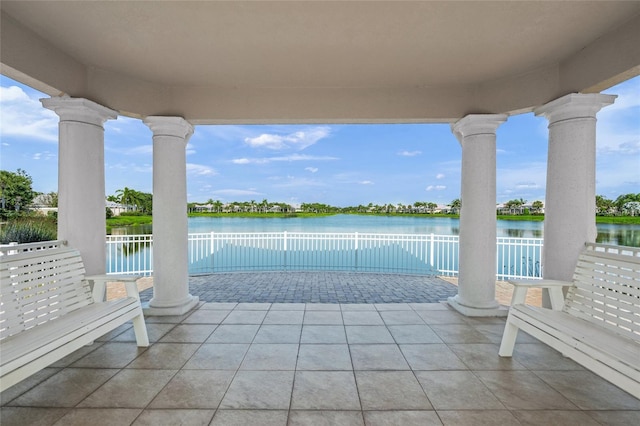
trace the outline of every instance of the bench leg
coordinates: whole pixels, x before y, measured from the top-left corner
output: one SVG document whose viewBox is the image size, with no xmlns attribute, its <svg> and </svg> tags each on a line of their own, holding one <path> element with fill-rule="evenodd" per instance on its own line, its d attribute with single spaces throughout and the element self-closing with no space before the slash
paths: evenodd
<svg viewBox="0 0 640 426">
<path fill-rule="evenodd" d="M 519 328 L 511 323 L 508 317 L 505 327 L 499 351 L 499 356 L 504 357 L 510 357 L 512 356 Z"/>
<path fill-rule="evenodd" d="M 138 347 L 149 347 L 149 341 L 146 326 L 142 313 L 136 317 L 132 321 Z"/>
</svg>

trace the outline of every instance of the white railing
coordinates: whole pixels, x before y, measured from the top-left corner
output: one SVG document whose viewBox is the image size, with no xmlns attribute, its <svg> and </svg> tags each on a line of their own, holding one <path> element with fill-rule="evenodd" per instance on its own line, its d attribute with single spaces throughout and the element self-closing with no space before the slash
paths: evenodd
<svg viewBox="0 0 640 426">
<path fill-rule="evenodd" d="M 46 241 L 31 243 L 27 243 L 19 244 L 19 249 L 15 246 L 18 246 L 18 243 L 14 242 L 15 243 L 4 244 L 0 245 L 0 256 L 16 254 L 27 252 L 43 250 L 60 247 L 66 245 L 67 242 L 64 240 L 53 240 L 51 241 Z"/>
<path fill-rule="evenodd" d="M 458 272 L 459 236 L 426 234 L 314 233 L 282 232 L 258 233 L 211 233 L 188 234 L 189 274 L 239 271 L 302 270 L 321 270 L 396 273 L 455 276 Z M 542 239 L 532 238 L 502 238 L 497 238 L 497 278 L 501 280 L 515 278 L 541 278 L 541 267 Z M 151 235 L 107 235 L 107 272 L 113 274 L 151 274 L 153 270 L 152 239 Z"/>
</svg>

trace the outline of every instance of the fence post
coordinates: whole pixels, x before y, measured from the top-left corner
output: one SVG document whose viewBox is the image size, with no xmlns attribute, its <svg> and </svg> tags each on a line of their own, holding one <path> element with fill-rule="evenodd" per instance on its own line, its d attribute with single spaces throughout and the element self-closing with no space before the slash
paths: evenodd
<svg viewBox="0 0 640 426">
<path fill-rule="evenodd" d="M 287 252 L 288 248 L 287 239 L 287 231 L 284 231 L 283 234 L 283 270 L 287 271 L 286 270 L 287 268 Z"/>
<path fill-rule="evenodd" d="M 430 265 L 433 270 L 434 268 L 434 246 L 435 248 L 434 239 L 434 235 L 432 232 L 430 235 Z"/>
<path fill-rule="evenodd" d="M 354 270 L 357 271 L 358 269 L 358 253 L 359 245 L 358 232 L 355 232 L 354 237 Z"/>
<path fill-rule="evenodd" d="M 211 271 L 215 273 L 214 256 L 214 252 L 215 248 L 214 239 L 215 238 L 214 231 L 213 231 L 211 232 L 210 233 L 210 255 Z"/>
</svg>

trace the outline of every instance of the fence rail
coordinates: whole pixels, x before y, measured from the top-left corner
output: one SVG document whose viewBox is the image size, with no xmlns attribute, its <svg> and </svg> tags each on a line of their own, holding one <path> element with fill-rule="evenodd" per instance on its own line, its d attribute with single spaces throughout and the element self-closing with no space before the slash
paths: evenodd
<svg viewBox="0 0 640 426">
<path fill-rule="evenodd" d="M 188 257 L 190 274 L 239 271 L 326 270 L 456 276 L 458 271 L 459 236 L 427 234 L 321 233 L 284 232 L 263 233 L 196 233 L 188 235 Z M 542 274 L 542 238 L 515 238 L 499 237 L 497 241 L 496 279 L 529 278 L 540 278 Z M 111 274 L 139 274 L 150 275 L 153 271 L 153 244 L 151 235 L 109 235 L 107 239 L 107 272 Z"/>
</svg>

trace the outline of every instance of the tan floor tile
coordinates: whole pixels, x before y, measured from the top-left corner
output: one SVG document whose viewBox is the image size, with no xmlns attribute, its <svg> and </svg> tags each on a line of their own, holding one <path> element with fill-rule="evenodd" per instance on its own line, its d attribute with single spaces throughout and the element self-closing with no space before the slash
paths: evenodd
<svg viewBox="0 0 640 426">
<path fill-rule="evenodd" d="M 285 410 L 289 409 L 293 384 L 294 371 L 238 371 L 220 405 L 220 409 L 256 409 Z"/>
<path fill-rule="evenodd" d="M 413 310 L 418 311 L 430 310 L 445 311 L 452 311 L 446 303 L 409 303 L 409 305 Z"/>
<path fill-rule="evenodd" d="M 0 406 L 8 403 L 25 392 L 62 370 L 61 368 L 45 368 L 7 389 L 0 394 Z"/>
<path fill-rule="evenodd" d="M 376 303 L 378 304 L 374 304 L 374 305 L 378 311 L 412 311 L 412 309 L 409 305 L 408 303 Z"/>
<path fill-rule="evenodd" d="M 313 411 L 309 410 L 299 411 L 293 410 L 290 414 L 288 426 L 306 426 L 329 425 L 352 426 L 364 426 L 364 423 L 361 411 Z"/>
<path fill-rule="evenodd" d="M 270 309 L 272 304 L 270 303 L 238 303 L 235 308 L 235 311 L 266 311 Z"/>
<path fill-rule="evenodd" d="M 272 303 L 270 310 L 271 311 L 278 311 L 282 310 L 287 311 L 304 311 L 306 307 L 306 303 Z"/>
<path fill-rule="evenodd" d="M 252 344 L 249 349 L 240 367 L 241 370 L 295 370 L 299 344 Z"/>
<path fill-rule="evenodd" d="M 469 371 L 418 371 L 414 373 L 436 410 L 463 410 L 476 409 L 480 410 L 499 409 L 505 409 L 504 405 L 490 393 L 486 386 Z"/>
<path fill-rule="evenodd" d="M 409 370 L 409 366 L 397 345 L 379 344 L 374 344 L 370 345 L 350 345 L 353 366 L 355 370 Z"/>
<path fill-rule="evenodd" d="M 287 420 L 288 412 L 285 410 L 217 410 L 210 426 L 250 426 L 254 425 L 267 426 L 283 426 L 287 425 Z"/>
<path fill-rule="evenodd" d="M 501 324 L 483 324 L 473 325 L 473 327 L 484 335 L 493 343 L 499 345 L 501 342 L 505 326 L 502 322 Z M 517 337 L 516 341 L 517 345 L 522 344 L 536 343 L 540 343 L 538 340 L 526 333 L 520 330 Z"/>
<path fill-rule="evenodd" d="M 443 343 L 437 334 L 427 325 L 396 325 L 394 326 L 389 326 L 388 329 L 392 335 L 396 343 L 400 344 Z"/>
<path fill-rule="evenodd" d="M 159 323 L 157 324 L 151 323 L 146 325 L 148 337 L 150 342 L 152 343 L 156 342 L 161 339 L 164 335 L 174 328 L 176 324 L 171 324 Z M 135 333 L 133 328 L 129 328 L 128 330 L 111 339 L 111 342 L 136 342 Z"/>
<path fill-rule="evenodd" d="M 341 309 L 340 304 L 324 303 L 306 303 L 305 310 L 308 311 L 340 311 Z"/>
<path fill-rule="evenodd" d="M 527 343 L 525 344 L 516 344 L 513 355 L 513 359 L 520 363 L 525 367 L 531 370 L 584 370 L 584 368 L 572 360 L 563 356 L 563 355 L 545 344 L 539 343 L 531 344 Z M 518 333 L 520 335 L 525 333 Z"/>
<path fill-rule="evenodd" d="M 249 347 L 249 344 L 203 344 L 194 354 L 184 366 L 183 369 L 206 369 L 229 370 L 237 370 L 242 362 Z"/>
<path fill-rule="evenodd" d="M 429 410 L 433 409 L 422 388 L 412 372 L 408 371 L 355 371 L 358 390 L 363 410 Z"/>
<path fill-rule="evenodd" d="M 586 370 L 584 371 L 537 371 L 535 372 L 540 378 L 583 410 L 640 410 L 640 401 L 624 391 L 598 376 Z"/>
<path fill-rule="evenodd" d="M 395 410 L 393 411 L 365 411 L 364 416 L 367 426 L 438 426 L 442 424 L 435 411 L 421 411 L 399 410 Z"/>
<path fill-rule="evenodd" d="M 264 320 L 263 324 L 302 324 L 304 316 L 304 311 L 300 310 L 296 311 L 272 310 L 267 313 L 267 314 Z"/>
<path fill-rule="evenodd" d="M 347 343 L 346 335 L 344 326 L 318 325 L 303 325 L 301 339 L 301 343 L 306 344 L 320 343 L 335 344 Z"/>
<path fill-rule="evenodd" d="M 640 411 L 618 411 L 608 410 L 606 411 L 587 411 L 586 413 L 603 425 L 610 426 L 635 426 L 640 424 Z"/>
<path fill-rule="evenodd" d="M 439 310 L 422 310 L 416 312 L 426 324 L 464 324 L 465 322 L 462 315 L 456 312 Z"/>
<path fill-rule="evenodd" d="M 307 306 L 307 310 L 305 311 L 304 322 L 305 325 L 343 325 L 342 314 L 340 311 L 309 310 Z"/>
<path fill-rule="evenodd" d="M 159 408 L 174 409 L 179 408 L 188 409 L 213 409 L 217 408 L 224 395 L 234 375 L 234 371 L 214 370 L 181 370 L 175 375 L 167 385 L 156 397 L 148 407 L 157 409 Z"/>
<path fill-rule="evenodd" d="M 438 336 L 446 343 L 492 343 L 488 338 L 471 326 L 466 324 L 435 324 L 430 326 Z"/>
<path fill-rule="evenodd" d="M 177 410 L 144 410 L 138 418 L 133 424 L 133 426 L 173 426 L 178 425 L 201 426 L 205 426 L 209 424 L 214 414 L 215 410 L 193 410 L 181 409 Z"/>
<path fill-rule="evenodd" d="M 67 368 L 54 375 L 16 399 L 12 401 L 12 404 L 20 406 L 59 407 L 73 407 L 93 392 L 118 372 L 118 369 L 99 369 L 77 368 Z"/>
<path fill-rule="evenodd" d="M 343 311 L 342 313 L 345 326 L 346 325 L 377 325 L 381 326 L 386 325 L 377 311 Z"/>
<path fill-rule="evenodd" d="M 233 310 L 224 320 L 223 324 L 262 324 L 263 321 L 268 311 L 260 310 Z M 221 311 L 213 311 L 216 312 L 223 312 Z"/>
<path fill-rule="evenodd" d="M 299 343 L 300 341 L 302 325 L 263 325 L 260 328 L 253 342 L 254 343 Z"/>
<path fill-rule="evenodd" d="M 559 393 L 545 383 L 533 373 L 528 371 L 512 370 L 504 370 L 502 371 L 476 371 L 475 374 L 508 409 L 515 410 L 538 410 L 543 409 L 552 410 L 556 409 L 563 410 L 573 410 L 578 408 Z"/>
<path fill-rule="evenodd" d="M 160 342 L 165 343 L 171 342 L 174 343 L 202 343 L 213 333 L 217 326 L 214 324 L 180 324 L 163 336 Z"/>
<path fill-rule="evenodd" d="M 71 367 L 94 368 L 123 368 L 136 358 L 147 350 L 147 348 L 138 348 L 135 343 L 129 343 L 107 342 L 94 351 L 91 352 L 74 363 Z"/>
<path fill-rule="evenodd" d="M 226 320 L 230 314 L 231 311 L 225 310 L 217 310 L 201 309 L 195 311 L 182 321 L 183 324 L 219 324 Z"/>
<path fill-rule="evenodd" d="M 98 407 L 121 408 L 145 408 L 151 401 L 166 385 L 177 372 L 174 370 L 147 370 L 123 369 L 110 380 L 81 402 L 80 407 Z"/>
<path fill-rule="evenodd" d="M 216 310 L 232 310 L 239 304 L 235 303 L 229 303 L 211 302 L 207 302 L 209 303 L 205 303 L 198 309 L 205 310 L 209 310 L 207 309 Z"/>
<path fill-rule="evenodd" d="M 360 403 L 354 376 L 353 372 L 297 371 L 295 377 L 295 383 L 291 405 L 292 410 L 304 409 L 319 410 L 360 410 Z"/>
<path fill-rule="evenodd" d="M 46 408 L 24 407 L 3 407 L 0 411 L 0 424 L 3 426 L 23 426 L 27 425 L 32 426 L 48 426 L 53 424 L 57 420 L 65 415 L 69 410 L 69 408 Z"/>
<path fill-rule="evenodd" d="M 467 370 L 466 366 L 446 344 L 409 344 L 407 345 L 400 345 L 399 347 L 412 370 Z"/>
<path fill-rule="evenodd" d="M 448 346 L 467 367 L 472 370 L 498 370 L 521 369 L 525 369 L 525 367 L 512 358 L 498 356 L 498 352 L 499 346 L 494 344 L 449 344 Z"/>
<path fill-rule="evenodd" d="M 576 425 L 585 426 L 597 426 L 600 424 L 584 412 L 578 411 L 573 411 L 551 410 L 547 411 L 535 410 L 528 410 L 526 411 L 513 411 L 512 413 L 523 426 L 551 425 L 558 426 L 572 426 Z"/>
<path fill-rule="evenodd" d="M 299 350 L 298 359 L 296 369 L 299 370 L 353 370 L 348 344 L 301 344 Z"/>
<path fill-rule="evenodd" d="M 130 321 L 123 324 L 107 333 L 97 339 L 96 338 L 96 342 L 105 342 L 110 340 L 130 329 L 132 329 L 132 324 Z"/>
<path fill-rule="evenodd" d="M 259 324 L 239 325 L 228 325 L 222 324 L 217 327 L 206 342 L 207 343 L 251 343 L 253 340 L 260 326 Z"/>
<path fill-rule="evenodd" d="M 385 324 L 389 326 L 394 325 L 420 325 L 425 324 L 423 320 L 417 313 L 412 310 L 405 311 L 381 311 L 380 314 L 383 319 Z"/>
<path fill-rule="evenodd" d="M 68 355 L 56 362 L 50 365 L 50 367 L 66 367 L 71 365 L 88 354 L 94 351 L 102 346 L 105 343 L 96 341 L 93 344 L 85 346 L 79 349 Z"/>
<path fill-rule="evenodd" d="M 142 369 L 181 369 L 201 345 L 197 344 L 185 343 L 156 343 L 149 347 L 150 348 L 127 366 L 127 368 Z"/>
<path fill-rule="evenodd" d="M 346 303 L 344 304 L 340 304 L 340 308 L 342 312 L 359 311 L 377 311 L 377 310 L 373 304 L 366 304 L 356 303 L 352 304 Z"/>
<path fill-rule="evenodd" d="M 67 414 L 54 424 L 54 426 L 87 426 L 85 425 L 100 426 L 127 425 L 132 423 L 140 413 L 142 409 L 112 408 L 102 408 L 98 409 L 92 408 L 78 408 L 70 410 Z"/>
<path fill-rule="evenodd" d="M 442 411 L 438 410 L 438 414 L 443 422 L 445 426 L 467 426 L 471 425 L 476 426 L 493 426 L 497 425 L 504 426 L 518 426 L 519 424 L 518 420 L 508 411 L 493 411 L 489 410 L 479 411 L 475 410 L 453 411 Z"/>
<path fill-rule="evenodd" d="M 387 344 L 396 343 L 386 326 L 345 326 L 345 330 L 347 334 L 348 344 Z"/>
</svg>

